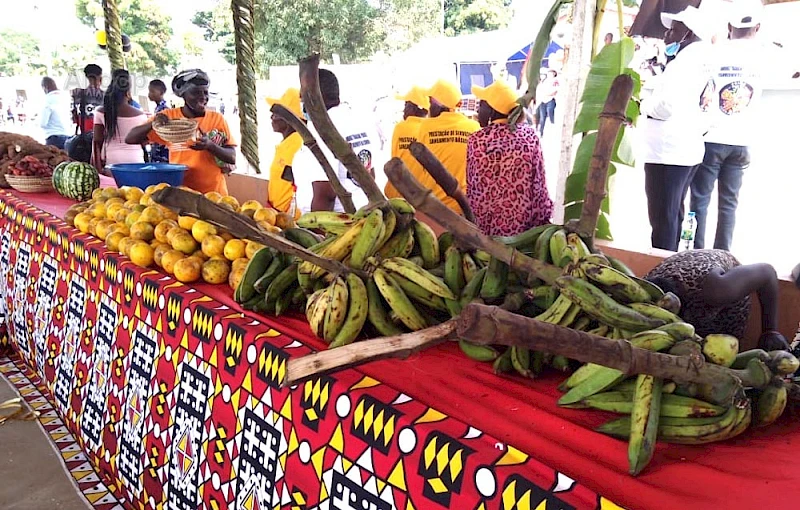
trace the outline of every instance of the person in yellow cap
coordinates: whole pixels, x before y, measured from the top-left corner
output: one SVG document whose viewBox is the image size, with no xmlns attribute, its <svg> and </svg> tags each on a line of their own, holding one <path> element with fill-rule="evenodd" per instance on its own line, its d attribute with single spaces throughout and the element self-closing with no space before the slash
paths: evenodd
<svg viewBox="0 0 800 510">
<path fill-rule="evenodd" d="M 419 141 L 428 147 L 444 166 L 457 180 L 462 188 L 466 188 L 466 148 L 468 136 L 480 129 L 479 124 L 460 113 L 455 111 L 461 100 L 461 90 L 454 84 L 445 80 L 439 80 L 427 91 L 430 98 L 430 117 L 421 123 L 419 137 Z M 432 190 L 435 196 L 449 207 L 458 213 L 462 213 L 461 209 L 455 200 L 447 196 L 442 189 L 428 173 L 424 172 L 420 181 L 422 185 Z"/>
<path fill-rule="evenodd" d="M 272 129 L 283 136 L 282 141 L 276 146 L 274 158 L 270 167 L 268 190 L 268 202 L 276 209 L 283 212 L 288 212 L 293 201 L 295 190 L 294 178 L 292 170 L 292 163 L 295 155 L 303 145 L 302 137 L 283 119 L 273 114 L 271 118 Z M 275 104 L 279 104 L 285 107 L 300 119 L 304 118 L 301 105 L 299 88 L 290 88 L 279 98 L 267 98 L 267 103 L 271 106 Z"/>
<path fill-rule="evenodd" d="M 472 92 L 479 100 L 478 119 L 482 129 L 469 137 L 467 149 L 467 167 L 466 171 L 467 195 L 477 225 L 484 234 L 495 236 L 513 236 L 535 226 L 549 222 L 554 208 L 546 187 L 544 163 L 539 139 L 534 128 L 527 124 L 508 125 L 508 115 L 516 105 L 516 94 L 504 81 L 496 81 L 487 87 L 473 86 Z"/>
<path fill-rule="evenodd" d="M 426 172 L 411 154 L 409 148 L 411 143 L 418 140 L 421 123 L 428 114 L 430 107 L 430 101 L 426 90 L 414 85 L 407 94 L 398 96 L 397 99 L 405 101 L 403 113 L 403 120 L 397 123 L 393 132 L 391 146 L 391 157 L 400 159 L 419 181 Z M 389 181 L 385 187 L 384 191 L 387 198 L 402 197 L 399 193 Z"/>
</svg>

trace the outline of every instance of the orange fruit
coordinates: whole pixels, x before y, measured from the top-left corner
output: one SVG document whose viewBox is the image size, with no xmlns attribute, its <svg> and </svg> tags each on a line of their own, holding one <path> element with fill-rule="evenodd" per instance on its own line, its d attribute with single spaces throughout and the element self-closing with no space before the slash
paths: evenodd
<svg viewBox="0 0 800 510">
<path fill-rule="evenodd" d="M 231 265 L 232 266 L 232 270 L 236 271 L 239 270 L 244 270 L 249 262 L 249 259 L 243 257 L 233 261 Z"/>
<path fill-rule="evenodd" d="M 131 237 L 138 240 L 148 241 L 148 242 L 154 239 L 154 229 L 153 225 L 145 221 L 137 221 L 130 226 Z"/>
<path fill-rule="evenodd" d="M 160 259 L 161 263 L 161 267 L 169 274 L 174 274 L 174 266 L 176 262 L 185 258 L 185 256 L 183 253 L 173 249 L 174 250 L 168 250 L 162 254 Z"/>
<path fill-rule="evenodd" d="M 222 197 L 222 198 L 220 202 L 222 204 L 226 204 L 230 206 L 236 211 L 240 210 L 240 205 L 238 200 L 234 197 L 230 195 Z"/>
<path fill-rule="evenodd" d="M 119 252 L 124 255 L 128 257 L 130 250 L 131 246 L 137 242 L 137 240 L 130 237 L 125 237 L 120 240 L 118 244 Z"/>
<path fill-rule="evenodd" d="M 263 244 L 258 243 L 254 241 L 247 241 L 245 252 L 245 256 L 249 259 L 253 257 L 256 252 L 265 247 Z"/>
<path fill-rule="evenodd" d="M 178 235 L 181 234 L 189 234 L 189 232 L 182 228 L 178 226 L 173 226 L 175 227 L 170 228 L 167 233 L 166 235 L 167 239 L 167 242 L 171 243 L 173 238 Z"/>
<path fill-rule="evenodd" d="M 223 238 L 226 242 L 234 238 L 233 235 L 228 232 L 224 230 L 221 230 L 218 234 L 219 236 Z"/>
<path fill-rule="evenodd" d="M 246 245 L 244 241 L 239 239 L 232 239 L 226 243 L 223 251 L 223 255 L 230 261 L 245 257 L 246 251 Z"/>
<path fill-rule="evenodd" d="M 163 243 L 155 247 L 153 255 L 154 261 L 158 267 L 162 267 L 162 258 L 165 253 L 172 250 L 171 245 Z"/>
<path fill-rule="evenodd" d="M 144 268 L 151 266 L 154 261 L 154 249 L 147 243 L 143 241 L 134 242 L 129 249 L 129 257 L 134 264 Z"/>
<path fill-rule="evenodd" d="M 132 211 L 130 212 L 129 212 L 125 219 L 125 222 L 128 227 L 130 227 L 139 220 L 141 213 L 137 211 Z"/>
<path fill-rule="evenodd" d="M 191 257 L 194 257 L 199 259 L 204 262 L 210 258 L 209 256 L 205 255 L 205 254 L 200 248 L 193 253 L 192 252 Z"/>
<path fill-rule="evenodd" d="M 137 187 L 125 187 L 124 189 L 125 199 L 128 201 L 133 201 L 137 203 L 144 194 L 143 190 Z"/>
<path fill-rule="evenodd" d="M 130 234 L 130 230 L 128 226 L 123 222 L 122 223 L 118 222 L 115 222 L 111 229 L 112 232 L 120 232 L 124 234 L 125 236 L 129 236 Z"/>
<path fill-rule="evenodd" d="M 105 188 L 96 188 L 92 193 L 91 198 L 94 199 L 100 198 L 102 196 L 103 190 Z"/>
<path fill-rule="evenodd" d="M 173 220 L 177 222 L 178 216 L 176 212 L 171 209 L 165 207 L 161 207 L 163 214 L 165 219 L 169 219 Z"/>
<path fill-rule="evenodd" d="M 247 209 L 245 210 L 240 210 L 240 214 L 247 217 L 252 219 L 254 217 L 255 213 L 258 210 L 254 209 Z"/>
<path fill-rule="evenodd" d="M 120 252 L 119 245 L 120 241 L 126 237 L 124 233 L 117 231 L 113 231 L 109 233 L 105 240 L 105 243 L 108 249 L 113 252 Z"/>
<path fill-rule="evenodd" d="M 155 184 L 145 187 L 144 194 L 151 194 L 158 190 L 157 189 Z"/>
<path fill-rule="evenodd" d="M 257 210 L 254 214 L 253 219 L 258 222 L 265 222 L 274 225 L 276 221 L 278 212 L 277 210 L 270 208 L 263 208 Z"/>
<path fill-rule="evenodd" d="M 178 234 L 173 237 L 170 242 L 173 248 L 187 255 L 194 253 L 198 249 L 198 245 L 192 236 L 187 233 L 185 234 Z"/>
<path fill-rule="evenodd" d="M 241 212 L 242 211 L 251 210 L 257 210 L 263 208 L 262 204 L 256 200 L 247 200 L 247 201 L 243 203 L 240 207 Z"/>
<path fill-rule="evenodd" d="M 113 225 L 117 224 L 113 220 L 103 219 L 98 222 L 95 228 L 96 230 L 96 236 L 104 241 L 110 232 L 111 233 Z"/>
<path fill-rule="evenodd" d="M 284 230 L 295 227 L 295 223 L 294 218 L 290 215 L 286 213 L 281 212 L 277 214 L 276 220 L 274 225 L 282 230 Z"/>
<path fill-rule="evenodd" d="M 142 212 L 139 221 L 145 221 L 150 223 L 156 225 L 161 222 L 164 218 L 164 214 L 159 206 L 147 206 Z"/>
<path fill-rule="evenodd" d="M 211 191 L 204 194 L 205 197 L 209 200 L 215 203 L 220 203 L 223 197 L 221 194 L 215 191 Z"/>
<path fill-rule="evenodd" d="M 179 226 L 185 230 L 190 231 L 195 222 L 199 219 L 189 216 L 179 216 L 177 221 Z"/>
<path fill-rule="evenodd" d="M 143 206 L 148 206 L 157 205 L 152 199 L 152 195 L 149 193 L 145 193 L 139 200 L 139 204 Z"/>
<path fill-rule="evenodd" d="M 201 248 L 206 256 L 211 257 L 223 255 L 226 242 L 223 238 L 218 235 L 211 234 L 204 238 L 201 243 Z"/>
<path fill-rule="evenodd" d="M 96 232 L 96 228 L 99 223 L 102 219 L 97 217 L 93 217 L 93 218 L 89 220 L 88 228 L 89 232 L 91 235 L 96 236 L 97 234 Z"/>
<path fill-rule="evenodd" d="M 232 269 L 228 277 L 228 282 L 230 287 L 235 291 L 239 284 L 245 272 L 245 268 L 240 268 L 238 269 Z"/>
<path fill-rule="evenodd" d="M 186 283 L 196 282 L 201 276 L 202 270 L 202 265 L 200 261 L 193 257 L 189 257 L 177 261 L 174 265 L 173 269 L 174 275 L 177 280 Z"/>
<path fill-rule="evenodd" d="M 168 232 L 173 228 L 178 226 L 176 222 L 172 220 L 166 219 L 157 224 L 154 230 L 154 234 L 155 238 L 162 242 L 169 243 Z"/>
<path fill-rule="evenodd" d="M 74 219 L 74 224 L 76 228 L 80 231 L 85 234 L 89 232 L 88 225 L 89 227 L 89 221 L 94 217 L 86 212 L 81 212 L 76 215 Z"/>
<path fill-rule="evenodd" d="M 202 220 L 198 220 L 192 225 L 191 230 L 192 235 L 196 241 L 200 243 L 209 235 L 217 235 L 217 228 L 213 225 Z"/>
<path fill-rule="evenodd" d="M 113 218 L 116 222 L 120 222 L 124 223 L 126 220 L 127 215 L 131 212 L 123 207 L 114 214 Z"/>
<path fill-rule="evenodd" d="M 91 211 L 94 217 L 101 219 L 106 218 L 107 213 L 106 210 L 106 206 L 104 202 L 97 202 L 91 207 Z"/>
<path fill-rule="evenodd" d="M 217 259 L 212 259 L 205 262 L 202 267 L 202 277 L 205 282 L 211 284 L 221 284 L 227 282 L 230 271 L 230 267 L 228 261 Z"/>
<path fill-rule="evenodd" d="M 123 203 L 113 203 L 106 206 L 106 218 L 115 219 L 116 215 L 120 210 L 124 210 L 124 206 Z M 120 199 L 112 199 L 115 200 L 122 200 Z"/>
<path fill-rule="evenodd" d="M 118 196 L 114 196 L 116 197 L 108 198 L 105 203 L 107 207 L 111 205 L 119 204 L 120 205 L 124 204 L 125 200 L 125 199 Z"/>
<path fill-rule="evenodd" d="M 120 191 L 116 188 L 112 187 L 107 187 L 105 188 L 101 188 L 101 192 L 100 196 L 107 199 L 118 197 L 119 196 L 118 192 Z"/>
<path fill-rule="evenodd" d="M 281 232 L 280 228 L 276 226 L 263 221 L 259 222 L 256 223 L 264 230 L 270 233 L 277 234 Z"/>
</svg>

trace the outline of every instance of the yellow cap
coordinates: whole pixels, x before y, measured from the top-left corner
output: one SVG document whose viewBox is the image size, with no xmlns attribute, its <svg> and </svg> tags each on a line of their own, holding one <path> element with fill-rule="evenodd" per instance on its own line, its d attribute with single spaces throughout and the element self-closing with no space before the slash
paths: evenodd
<svg viewBox="0 0 800 510">
<path fill-rule="evenodd" d="M 300 119 L 303 119 L 303 114 L 301 106 L 300 94 L 300 90 L 295 88 L 290 88 L 279 98 L 266 98 L 267 103 L 271 106 L 275 104 L 280 104 L 289 110 Z"/>
<path fill-rule="evenodd" d="M 462 98 L 461 90 L 456 85 L 449 81 L 441 79 L 436 82 L 428 91 L 428 95 L 449 109 L 455 109 L 458 105 Z"/>
<path fill-rule="evenodd" d="M 397 95 L 395 99 L 410 102 L 423 109 L 428 110 L 430 109 L 430 103 L 428 93 L 423 87 L 414 86 L 404 95 Z"/>
<path fill-rule="evenodd" d="M 480 100 L 486 101 L 492 108 L 502 114 L 508 114 L 516 105 L 517 95 L 508 84 L 501 80 L 497 80 L 487 87 L 472 86 L 472 93 Z"/>
</svg>

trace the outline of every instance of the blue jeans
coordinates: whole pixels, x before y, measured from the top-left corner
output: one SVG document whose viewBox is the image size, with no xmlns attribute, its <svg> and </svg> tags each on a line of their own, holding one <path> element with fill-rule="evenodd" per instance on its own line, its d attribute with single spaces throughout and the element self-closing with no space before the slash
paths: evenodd
<svg viewBox="0 0 800 510">
<path fill-rule="evenodd" d="M 554 99 L 549 100 L 551 101 L 540 103 L 537 109 L 538 120 L 539 124 L 540 137 L 543 136 L 544 128 L 547 118 L 549 117 L 551 124 L 554 124 L 554 113 L 556 105 L 556 100 Z"/>
<path fill-rule="evenodd" d="M 60 149 L 64 150 L 64 145 L 69 136 L 63 135 L 52 135 L 46 138 L 46 145 L 50 146 L 54 146 Z"/>
<path fill-rule="evenodd" d="M 718 217 L 714 245 L 714 249 L 730 250 L 735 224 L 739 193 L 742 183 L 744 170 L 750 166 L 750 155 L 747 147 L 706 142 L 704 159 L 697 169 L 691 184 L 691 194 L 690 209 L 696 213 L 696 231 L 694 247 L 698 249 L 704 248 L 708 205 L 716 182 L 718 187 Z"/>
<path fill-rule="evenodd" d="M 644 167 L 645 173 L 645 190 L 647 198 L 648 215 L 651 226 L 651 243 L 654 248 L 672 251 L 678 251 L 683 215 L 682 206 L 691 177 L 696 167 L 646 163 Z"/>
</svg>

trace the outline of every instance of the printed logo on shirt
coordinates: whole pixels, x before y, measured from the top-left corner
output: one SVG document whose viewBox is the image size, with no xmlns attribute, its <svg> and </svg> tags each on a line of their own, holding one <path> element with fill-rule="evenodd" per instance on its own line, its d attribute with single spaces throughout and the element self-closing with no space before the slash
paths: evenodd
<svg viewBox="0 0 800 510">
<path fill-rule="evenodd" d="M 432 144 L 455 143 L 460 143 L 467 144 L 467 140 L 471 133 L 466 131 L 458 130 L 441 130 L 437 131 L 431 131 L 429 135 L 429 143 Z"/>
<path fill-rule="evenodd" d="M 416 137 L 399 137 L 398 140 L 398 149 L 401 150 L 407 150 L 410 148 L 410 144 L 416 141 L 417 141 Z"/>
<path fill-rule="evenodd" d="M 702 112 L 708 112 L 711 108 L 714 101 L 716 90 L 716 84 L 714 80 L 710 79 L 707 83 L 701 95 L 700 102 L 700 107 Z"/>
<path fill-rule="evenodd" d="M 737 114 L 743 112 L 749 105 L 753 97 L 754 89 L 750 84 L 742 81 L 734 81 L 721 88 L 719 95 L 719 107 L 722 113 L 729 115 Z"/>
<path fill-rule="evenodd" d="M 354 151 L 357 148 L 371 143 L 366 133 L 357 133 L 359 134 L 354 134 L 347 137 L 346 136 L 346 140 Z"/>
</svg>

